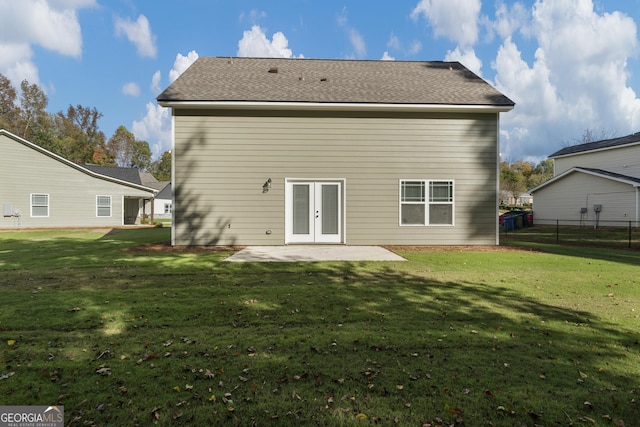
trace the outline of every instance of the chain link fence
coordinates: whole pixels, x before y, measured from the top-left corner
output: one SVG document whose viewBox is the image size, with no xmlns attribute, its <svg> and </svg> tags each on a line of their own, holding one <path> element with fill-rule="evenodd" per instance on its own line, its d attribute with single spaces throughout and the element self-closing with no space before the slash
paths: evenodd
<svg viewBox="0 0 640 427">
<path fill-rule="evenodd" d="M 640 222 L 635 221 L 589 220 L 543 219 L 535 218 L 535 224 L 530 214 L 530 221 L 520 220 L 514 214 L 512 223 L 509 217 L 501 219 L 500 230 L 501 241 L 526 241 L 546 243 L 571 244 L 589 246 L 640 249 Z"/>
</svg>

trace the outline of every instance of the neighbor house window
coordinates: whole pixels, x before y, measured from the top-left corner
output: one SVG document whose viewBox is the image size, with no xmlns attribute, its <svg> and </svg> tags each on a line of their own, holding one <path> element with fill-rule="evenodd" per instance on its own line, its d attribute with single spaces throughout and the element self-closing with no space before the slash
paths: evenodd
<svg viewBox="0 0 640 427">
<path fill-rule="evenodd" d="M 100 196 L 96 196 L 96 211 L 98 217 L 111 217 L 111 196 L 102 196 L 98 195 Z"/>
<path fill-rule="evenodd" d="M 171 214 L 172 212 L 172 204 L 170 203 L 165 203 L 164 206 L 164 214 Z"/>
<path fill-rule="evenodd" d="M 454 183 L 450 180 L 402 180 L 400 183 L 400 225 L 453 225 L 454 211 Z"/>
<path fill-rule="evenodd" d="M 49 217 L 49 194 L 31 194 L 31 217 Z"/>
</svg>

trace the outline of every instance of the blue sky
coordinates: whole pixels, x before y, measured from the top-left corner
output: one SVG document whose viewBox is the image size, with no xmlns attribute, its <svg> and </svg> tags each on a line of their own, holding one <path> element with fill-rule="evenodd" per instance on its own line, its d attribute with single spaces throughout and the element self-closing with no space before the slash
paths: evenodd
<svg viewBox="0 0 640 427">
<path fill-rule="evenodd" d="M 501 116 L 500 140 L 502 159 L 538 161 L 557 150 L 580 139 L 587 128 L 599 137 L 621 136 L 640 131 L 640 45 L 638 30 L 640 19 L 640 0 L 397 0 L 386 2 L 322 0 L 275 1 L 253 0 L 0 0 L 0 72 L 11 80 L 16 89 L 24 78 L 41 86 L 49 98 L 49 112 L 64 111 L 70 104 L 96 108 L 104 115 L 98 124 L 108 139 L 121 124 L 150 145 L 155 157 L 170 148 L 170 112 L 156 105 L 155 97 L 199 56 L 261 56 L 381 60 L 458 60 L 517 102 L 516 109 Z"/>
</svg>

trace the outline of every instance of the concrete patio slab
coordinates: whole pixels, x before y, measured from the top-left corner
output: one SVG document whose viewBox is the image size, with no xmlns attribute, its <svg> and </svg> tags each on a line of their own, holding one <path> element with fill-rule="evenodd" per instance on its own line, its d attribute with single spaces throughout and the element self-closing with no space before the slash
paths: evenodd
<svg viewBox="0 0 640 427">
<path fill-rule="evenodd" d="M 240 251 L 225 259 L 226 261 L 243 262 L 288 262 L 311 261 L 405 261 L 404 258 L 384 248 L 377 246 L 352 246 L 330 245 L 292 245 L 288 246 L 250 246 Z"/>
</svg>

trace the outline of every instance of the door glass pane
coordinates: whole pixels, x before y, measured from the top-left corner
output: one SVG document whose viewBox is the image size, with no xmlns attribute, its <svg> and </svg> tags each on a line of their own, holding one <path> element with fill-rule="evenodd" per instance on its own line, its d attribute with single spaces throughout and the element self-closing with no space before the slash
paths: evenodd
<svg viewBox="0 0 640 427">
<path fill-rule="evenodd" d="M 338 185 L 321 184 L 322 192 L 322 234 L 338 234 L 339 226 L 339 189 Z"/>
<path fill-rule="evenodd" d="M 309 184 L 302 184 L 298 185 L 294 184 L 293 187 L 293 234 L 309 234 L 310 226 L 309 219 L 310 215 L 309 208 Z"/>
</svg>

